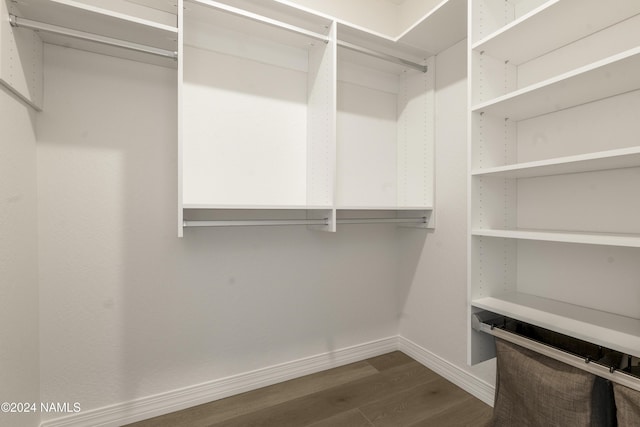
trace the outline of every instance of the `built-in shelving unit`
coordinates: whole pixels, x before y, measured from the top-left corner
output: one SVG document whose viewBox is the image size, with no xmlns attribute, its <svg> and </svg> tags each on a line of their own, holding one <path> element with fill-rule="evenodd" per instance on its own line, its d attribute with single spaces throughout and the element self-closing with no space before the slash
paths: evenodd
<svg viewBox="0 0 640 427">
<path fill-rule="evenodd" d="M 411 44 L 371 32 L 287 2 L 186 0 L 179 16 L 184 36 L 180 65 L 180 171 L 179 234 L 199 220 L 219 226 L 246 211 L 251 213 L 251 226 L 262 218 L 275 226 L 280 214 L 286 221 L 291 214 L 298 225 L 326 220 L 324 231 L 336 231 L 338 224 L 395 223 L 423 228 L 434 226 L 434 94 L 435 86 L 434 53 L 417 44 L 415 34 L 435 34 L 443 25 L 440 18 L 451 19 L 453 30 L 440 41 L 438 49 L 450 46 L 465 36 L 455 32 L 464 27 L 466 2 L 458 0 L 443 1 L 404 35 Z"/>
<path fill-rule="evenodd" d="M 640 148 L 637 119 L 632 117 L 640 100 L 640 3 L 622 0 L 611 2 L 565 0 L 513 2 L 487 0 L 470 2 L 469 79 L 469 167 L 470 209 L 469 314 L 485 309 L 636 356 L 640 355 L 640 305 L 640 292 L 634 279 L 640 260 L 640 203 L 636 194 L 640 184 Z M 469 328 L 469 362 L 474 364 L 494 356 L 493 338 Z"/>
<path fill-rule="evenodd" d="M 275 223 L 273 213 L 293 213 L 296 223 L 323 221 L 323 230 L 335 232 L 337 223 L 356 223 L 353 212 L 367 212 L 364 224 L 377 221 L 433 228 L 434 134 L 433 130 L 435 73 L 433 55 L 464 38 L 466 3 L 462 0 L 443 0 L 399 37 L 375 33 L 283 0 L 270 1 L 238 0 L 119 1 L 107 3 L 96 0 L 19 0 L 2 2 L 0 81 L 36 109 L 42 108 L 42 42 L 177 68 L 178 91 L 178 212 L 179 236 L 190 221 L 231 221 L 235 218 L 219 218 L 245 211 Z"/>
</svg>

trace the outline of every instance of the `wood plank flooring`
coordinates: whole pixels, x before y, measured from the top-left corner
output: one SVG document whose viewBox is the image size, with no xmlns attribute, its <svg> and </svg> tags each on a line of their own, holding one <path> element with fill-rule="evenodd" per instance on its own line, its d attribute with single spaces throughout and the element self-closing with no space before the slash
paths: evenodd
<svg viewBox="0 0 640 427">
<path fill-rule="evenodd" d="M 490 407 L 401 352 L 393 352 L 381 356 L 238 395 L 129 425 L 128 427 L 235 427 L 261 426 L 270 427 L 369 427 L 373 426 L 416 427 L 442 427 L 485 426 L 490 419 L 492 411 Z"/>
</svg>

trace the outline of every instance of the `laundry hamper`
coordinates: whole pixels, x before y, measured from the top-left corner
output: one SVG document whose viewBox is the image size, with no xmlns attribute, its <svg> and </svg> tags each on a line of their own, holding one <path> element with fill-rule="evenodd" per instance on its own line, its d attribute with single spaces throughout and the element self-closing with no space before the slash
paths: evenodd
<svg viewBox="0 0 640 427">
<path fill-rule="evenodd" d="M 615 397 L 616 410 L 618 426 L 621 427 L 636 427 L 640 426 L 640 392 L 618 384 L 614 384 L 613 388 Z"/>
<path fill-rule="evenodd" d="M 505 426 L 540 427 L 604 427 L 615 426 L 615 410 L 610 382 L 587 372 L 500 339 L 496 337 L 497 368 L 495 405 L 492 419 L 489 425 L 497 427 Z"/>
</svg>

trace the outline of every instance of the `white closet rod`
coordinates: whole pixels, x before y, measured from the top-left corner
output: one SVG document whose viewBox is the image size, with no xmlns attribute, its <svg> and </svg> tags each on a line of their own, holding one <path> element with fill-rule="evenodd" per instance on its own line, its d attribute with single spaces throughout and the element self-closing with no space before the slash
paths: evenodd
<svg viewBox="0 0 640 427">
<path fill-rule="evenodd" d="M 182 222 L 184 227 L 219 227 L 242 226 L 278 226 L 301 225 L 329 225 L 329 218 L 322 219 L 283 220 L 214 220 L 192 221 L 190 220 Z M 424 224 L 428 221 L 426 217 L 418 218 L 366 218 L 344 219 L 337 219 L 336 224 L 378 224 L 382 223 L 403 224 Z"/>
<path fill-rule="evenodd" d="M 23 28 L 51 33 L 89 41 L 105 45 L 119 47 L 130 50 L 170 58 L 176 61 L 178 52 L 153 47 L 126 41 L 67 28 L 40 22 L 18 17 L 10 14 L 9 19 L 12 27 Z"/>
<path fill-rule="evenodd" d="M 190 0 L 188 1 L 213 8 L 258 22 L 299 34 L 327 43 L 331 40 L 327 36 L 276 20 L 211 0 Z M 384 53 L 379 52 L 350 43 L 338 40 L 337 45 L 341 47 L 391 62 L 412 68 L 425 73 L 427 72 L 427 66 L 423 65 Z"/>
<path fill-rule="evenodd" d="M 378 224 L 382 223 L 403 224 L 427 224 L 427 217 L 420 217 L 418 218 L 371 218 L 349 219 L 348 218 L 342 219 L 337 219 L 336 222 L 338 224 Z"/>
<path fill-rule="evenodd" d="M 569 365 L 633 389 L 640 392 L 640 379 L 639 379 L 619 370 L 613 370 L 608 367 L 599 364 L 595 362 L 532 340 L 482 322 L 476 323 L 474 320 L 474 329 L 481 331 L 541 354 Z"/>
</svg>

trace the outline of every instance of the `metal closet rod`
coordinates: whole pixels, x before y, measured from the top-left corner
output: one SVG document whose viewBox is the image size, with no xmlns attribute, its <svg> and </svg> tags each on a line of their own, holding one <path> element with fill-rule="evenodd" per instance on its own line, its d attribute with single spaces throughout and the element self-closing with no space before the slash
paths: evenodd
<svg viewBox="0 0 640 427">
<path fill-rule="evenodd" d="M 305 219 L 297 220 L 293 219 L 287 220 L 209 220 L 195 221 L 191 220 L 183 221 L 183 227 L 220 227 L 243 226 L 279 226 L 302 225 L 320 225 L 324 226 L 329 225 L 329 217 L 322 219 Z M 405 218 L 352 218 L 336 219 L 336 224 L 378 224 L 382 223 L 403 224 L 423 224 L 427 223 L 427 219 L 424 215 L 423 217 Z"/>
<path fill-rule="evenodd" d="M 113 38 L 67 28 L 22 18 L 11 14 L 9 18 L 11 26 L 18 28 L 24 28 L 56 34 L 71 37 L 76 39 L 85 40 L 105 45 L 118 47 L 134 51 L 146 53 L 158 56 L 165 57 L 177 60 L 178 52 L 158 48 Z"/>
<path fill-rule="evenodd" d="M 231 6 L 210 0 L 189 0 L 189 1 L 216 9 L 272 26 L 328 43 L 331 40 L 327 36 L 273 19 L 269 18 Z M 398 64 L 415 69 L 423 73 L 427 73 L 427 66 L 420 64 L 391 55 L 366 48 L 350 43 L 339 40 L 337 40 L 337 45 L 341 47 L 380 59 Z"/>
<path fill-rule="evenodd" d="M 428 72 L 428 67 L 426 66 L 391 55 L 379 52 L 369 49 L 350 43 L 339 40 L 337 42 L 338 47 L 340 47 L 357 52 L 380 59 L 398 64 L 412 68 L 424 73 Z"/>
<path fill-rule="evenodd" d="M 577 368 L 633 389 L 640 392 L 640 379 L 632 376 L 623 371 L 602 365 L 588 359 L 584 358 L 516 334 L 502 329 L 496 326 L 485 323 L 476 314 L 473 323 L 476 330 L 489 334 L 533 351 Z"/>
</svg>

